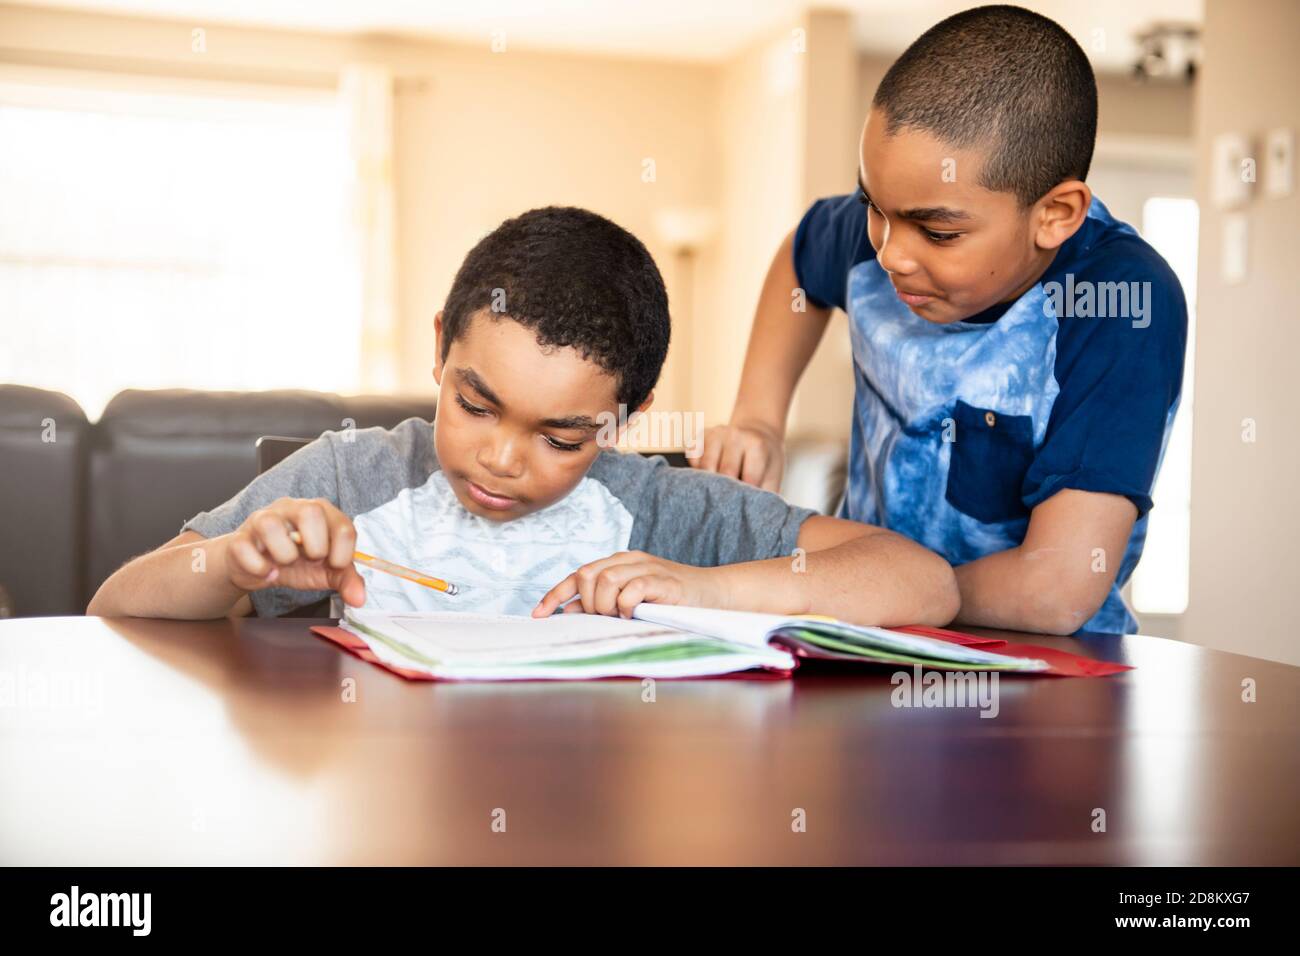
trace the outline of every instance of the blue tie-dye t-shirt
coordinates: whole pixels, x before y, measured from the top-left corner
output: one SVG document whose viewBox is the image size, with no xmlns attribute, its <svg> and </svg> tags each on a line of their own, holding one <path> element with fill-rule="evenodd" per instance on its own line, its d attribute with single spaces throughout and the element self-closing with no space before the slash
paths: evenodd
<svg viewBox="0 0 1300 956">
<path fill-rule="evenodd" d="M 809 302 L 844 309 L 849 316 L 856 384 L 848 482 L 840 516 L 883 526 L 907 535 L 959 565 L 1022 543 L 1032 508 L 1064 488 L 1118 494 L 1132 500 L 1139 514 L 1107 600 L 1079 631 L 1132 632 L 1138 625 L 1119 594 L 1142 553 L 1154 484 L 1180 397 L 1187 331 L 1185 296 L 1169 265 L 1128 225 L 1112 218 L 1095 198 L 1082 227 L 1061 248 L 1045 275 L 1021 297 L 959 322 L 940 326 L 916 315 L 898 298 L 867 237 L 865 208 L 853 194 L 817 201 L 795 230 L 795 270 Z"/>
</svg>

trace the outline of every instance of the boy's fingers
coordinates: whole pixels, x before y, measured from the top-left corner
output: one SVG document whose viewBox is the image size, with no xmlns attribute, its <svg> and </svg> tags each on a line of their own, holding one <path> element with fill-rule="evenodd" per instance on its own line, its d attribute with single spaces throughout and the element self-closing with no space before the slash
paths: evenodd
<svg viewBox="0 0 1300 956">
<path fill-rule="evenodd" d="M 303 502 L 296 510 L 292 519 L 301 539 L 301 551 L 309 560 L 320 560 L 329 554 L 329 531 L 324 510 L 315 502 Z"/>
<path fill-rule="evenodd" d="M 718 473 L 731 477 L 739 478 L 741 470 L 741 462 L 746 453 L 747 438 L 738 430 L 731 430 L 727 436 L 717 468 Z"/>
<path fill-rule="evenodd" d="M 694 466 L 705 471 L 717 471 L 718 462 L 722 452 L 723 440 L 723 433 L 727 430 L 716 426 L 705 431 L 702 453 L 699 459 L 689 461 Z"/>
<path fill-rule="evenodd" d="M 630 618 L 633 609 L 644 600 L 650 579 L 646 577 L 638 577 L 629 582 L 618 594 L 616 602 L 615 612 L 619 617 Z"/>
<path fill-rule="evenodd" d="M 635 580 L 628 581 L 628 586 L 620 592 L 616 612 L 620 618 L 630 618 L 637 605 L 646 602 L 653 605 L 655 601 L 672 601 L 672 581 L 663 575 L 642 575 Z"/>
<path fill-rule="evenodd" d="M 258 516 L 253 523 L 253 529 L 263 544 L 270 558 L 278 564 L 291 564 L 300 557 L 299 549 L 289 537 L 289 529 L 283 517 L 270 511 Z"/>
<path fill-rule="evenodd" d="M 593 604 L 596 613 L 614 615 L 619 613 L 619 595 L 625 586 L 640 577 L 652 574 L 655 569 L 653 565 L 642 563 L 629 563 L 606 566 L 597 576 L 593 596 Z"/>
<path fill-rule="evenodd" d="M 747 449 L 742 460 L 739 475 L 740 481 L 760 487 L 770 470 L 770 459 L 760 443 L 755 443 Z"/>
<path fill-rule="evenodd" d="M 245 535 L 237 535 L 231 539 L 228 545 L 228 555 L 236 568 L 257 577 L 265 577 L 274 565 L 264 557 L 255 546 L 250 538 Z"/>
<path fill-rule="evenodd" d="M 363 606 L 366 600 L 365 585 L 364 580 L 353 564 L 332 572 L 330 576 L 334 581 L 333 586 L 343 600 L 350 606 L 357 607 Z"/>
<path fill-rule="evenodd" d="M 543 597 L 532 613 L 532 617 L 545 617 L 553 613 L 558 605 L 574 595 L 577 591 L 576 574 L 570 574 L 550 589 Z"/>
<path fill-rule="evenodd" d="M 595 613 L 608 615 L 616 612 L 618 595 L 625 581 L 629 579 L 625 568 L 614 567 L 605 569 L 595 578 L 591 592 L 591 603 L 587 610 Z"/>
<path fill-rule="evenodd" d="M 763 477 L 760 485 L 763 489 L 779 493 L 781 484 L 783 468 L 783 455 L 771 455 L 768 459 Z"/>
<path fill-rule="evenodd" d="M 536 617 L 547 616 L 562 603 L 575 595 L 585 595 L 579 600 L 564 609 L 572 612 L 584 611 L 591 612 L 596 577 L 604 570 L 613 566 L 638 564 L 644 562 L 646 555 L 641 552 L 617 552 L 606 557 L 582 566 L 567 576 L 544 595 L 532 615 Z"/>
<path fill-rule="evenodd" d="M 590 566 L 585 566 L 575 573 L 577 591 L 579 596 L 576 601 L 569 605 L 566 611 L 571 611 L 575 605 L 580 605 L 583 612 L 594 613 L 595 591 L 595 574 L 590 571 Z"/>
<path fill-rule="evenodd" d="M 578 606 L 586 613 L 596 613 L 596 601 L 597 579 L 600 572 L 599 561 L 580 568 L 574 572 L 575 588 L 579 598 L 564 610 L 571 612 Z"/>
<path fill-rule="evenodd" d="M 340 568 L 353 566 L 356 538 L 356 530 L 350 519 L 339 512 L 329 518 L 329 549 L 328 562 L 331 567 Z"/>
</svg>

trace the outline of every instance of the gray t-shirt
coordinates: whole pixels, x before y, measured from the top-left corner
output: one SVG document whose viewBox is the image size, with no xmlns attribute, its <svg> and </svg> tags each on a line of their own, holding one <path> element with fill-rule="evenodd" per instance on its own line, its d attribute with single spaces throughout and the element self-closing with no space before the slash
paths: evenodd
<svg viewBox="0 0 1300 956">
<path fill-rule="evenodd" d="M 501 523 L 473 515 L 460 504 L 437 462 L 432 425 L 412 417 L 393 428 L 328 431 L 263 474 L 227 502 L 188 520 L 182 527 L 210 538 L 235 530 L 254 511 L 282 497 L 327 499 L 352 519 L 358 531 L 357 550 L 455 582 L 462 592 L 453 597 L 357 564 L 367 586 L 367 607 L 388 610 L 457 610 L 527 615 L 545 592 L 578 567 L 620 551 L 639 550 L 675 562 L 705 567 L 791 555 L 804 520 L 815 512 L 788 504 L 779 496 L 719 475 L 669 466 L 666 459 L 602 449 L 584 478 L 567 496 L 543 510 Z M 252 593 L 252 603 L 259 616 L 278 616 L 331 594 L 272 587 Z"/>
</svg>

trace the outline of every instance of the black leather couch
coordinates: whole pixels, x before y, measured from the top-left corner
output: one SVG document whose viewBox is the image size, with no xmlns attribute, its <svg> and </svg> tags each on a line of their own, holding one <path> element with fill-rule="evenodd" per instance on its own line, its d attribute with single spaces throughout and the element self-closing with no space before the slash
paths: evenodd
<svg viewBox="0 0 1300 956">
<path fill-rule="evenodd" d="M 21 386 L 0 385 L 0 588 L 0 612 L 18 616 L 81 614 L 100 584 L 125 561 L 174 537 L 186 519 L 229 498 L 257 474 L 255 442 L 264 435 L 313 438 L 329 428 L 392 426 L 409 417 L 434 418 L 437 400 L 431 397 L 344 396 L 306 391 L 220 392 L 185 390 L 126 390 L 113 398 L 98 422 L 90 423 L 79 406 L 65 394 Z"/>
</svg>

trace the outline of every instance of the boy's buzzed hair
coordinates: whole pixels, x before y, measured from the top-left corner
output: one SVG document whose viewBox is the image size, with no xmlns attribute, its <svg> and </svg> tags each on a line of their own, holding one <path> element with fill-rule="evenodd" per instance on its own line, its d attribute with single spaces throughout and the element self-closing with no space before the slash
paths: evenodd
<svg viewBox="0 0 1300 956">
<path fill-rule="evenodd" d="M 670 335 L 670 321 L 666 289 L 657 266 L 645 246 L 629 232 L 596 213 L 573 207 L 546 207 L 528 211 L 499 225 L 469 252 L 456 275 L 443 310 L 442 360 L 446 359 L 451 343 L 465 331 L 474 315 L 485 311 L 493 319 L 510 319 L 532 330 L 543 347 L 572 347 L 618 380 L 618 401 L 635 410 L 654 388 L 666 357 Z"/>
<path fill-rule="evenodd" d="M 925 32 L 892 64 L 875 93 L 873 105 L 883 111 L 889 136 L 904 128 L 919 129 L 957 147 L 985 146 L 989 152 L 978 181 L 987 189 L 1015 193 L 1022 207 L 1030 206 L 1056 185 L 1069 179 L 1085 180 L 1094 150 L 1097 119 L 1097 88 L 1091 64 L 1077 42 L 1056 22 L 1030 11 L 1007 4 L 973 8 L 945 19 Z"/>
</svg>

